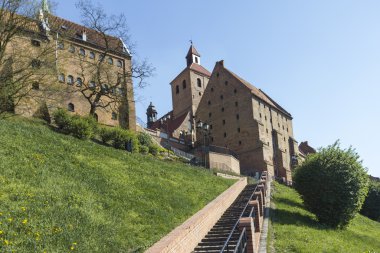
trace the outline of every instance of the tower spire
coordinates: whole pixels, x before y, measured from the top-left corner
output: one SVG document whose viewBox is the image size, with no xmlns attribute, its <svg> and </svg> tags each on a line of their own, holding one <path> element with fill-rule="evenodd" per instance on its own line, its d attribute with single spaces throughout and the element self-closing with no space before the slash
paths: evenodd
<svg viewBox="0 0 380 253">
<path fill-rule="evenodd" d="M 50 13 L 48 1 L 46 0 L 42 0 L 41 7 L 42 11 L 45 13 Z"/>
<path fill-rule="evenodd" d="M 192 40 L 190 40 L 191 45 L 188 52 L 186 56 L 187 64 L 187 66 L 189 66 L 193 63 L 200 65 L 200 55 L 194 46 Z"/>
</svg>

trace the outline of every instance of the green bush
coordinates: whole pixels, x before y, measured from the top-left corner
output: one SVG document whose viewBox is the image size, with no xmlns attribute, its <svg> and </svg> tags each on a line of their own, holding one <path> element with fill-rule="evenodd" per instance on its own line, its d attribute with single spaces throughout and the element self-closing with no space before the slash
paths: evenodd
<svg viewBox="0 0 380 253">
<path fill-rule="evenodd" d="M 112 129 L 111 134 L 111 138 L 113 146 L 118 149 L 124 149 L 125 147 L 125 145 L 128 139 L 127 134 L 122 128 L 116 127 Z"/>
<path fill-rule="evenodd" d="M 139 142 L 137 137 L 136 134 L 128 130 L 123 129 L 118 127 L 116 127 L 112 129 L 111 133 L 111 137 L 112 143 L 115 148 L 122 149 L 128 149 L 129 144 L 131 149 L 130 151 L 134 153 L 138 153 L 139 151 Z"/>
<path fill-rule="evenodd" d="M 149 147 L 147 146 L 140 146 L 140 153 L 144 154 L 148 154 L 149 152 Z"/>
<path fill-rule="evenodd" d="M 364 202 L 361 212 L 364 215 L 372 219 L 380 222 L 380 183 L 376 182 L 371 182 L 368 194 Z"/>
<path fill-rule="evenodd" d="M 87 139 L 93 136 L 95 132 L 97 125 L 96 121 L 92 118 L 88 117 L 81 117 L 78 115 L 71 116 L 66 110 L 62 109 L 57 109 L 53 114 L 54 121 L 60 131 L 66 134 L 70 134 L 78 138 L 83 139 Z"/>
<path fill-rule="evenodd" d="M 88 139 L 93 136 L 94 132 L 93 130 L 93 126 L 89 122 L 88 120 L 77 115 L 73 116 L 72 116 L 70 121 L 69 122 L 68 130 L 70 134 L 80 139 Z"/>
<path fill-rule="evenodd" d="M 157 145 L 153 144 L 149 146 L 149 153 L 155 156 L 156 156 L 158 155 L 160 151 L 160 147 Z"/>
<path fill-rule="evenodd" d="M 300 193 L 306 207 L 315 214 L 320 222 L 338 228 L 345 228 L 360 210 L 368 190 L 368 176 L 359 159 L 359 155 L 352 149 L 342 150 L 337 141 L 335 144 L 322 149 L 317 153 L 307 157 L 305 161 L 295 172 L 294 178 L 296 190 Z"/>
<path fill-rule="evenodd" d="M 98 134 L 102 142 L 102 143 L 106 144 L 110 142 L 112 140 L 113 136 L 113 129 L 108 127 L 101 127 L 99 128 L 98 129 Z"/>
<path fill-rule="evenodd" d="M 58 110 L 54 111 L 53 116 L 54 121 L 58 128 L 60 130 L 66 133 L 68 133 L 68 126 L 70 125 L 71 117 L 66 110 L 62 109 L 56 109 Z"/>
<path fill-rule="evenodd" d="M 152 138 L 149 134 L 140 132 L 140 133 L 137 134 L 137 137 L 140 145 L 142 146 L 146 146 L 148 147 L 153 144 Z"/>
</svg>

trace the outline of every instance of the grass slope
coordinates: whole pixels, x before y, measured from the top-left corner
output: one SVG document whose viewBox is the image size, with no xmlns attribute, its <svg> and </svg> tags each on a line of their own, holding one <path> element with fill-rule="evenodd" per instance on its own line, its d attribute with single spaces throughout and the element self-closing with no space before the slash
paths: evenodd
<svg viewBox="0 0 380 253">
<path fill-rule="evenodd" d="M 273 201 L 275 209 L 271 211 L 271 227 L 270 231 L 271 237 L 276 253 L 281 252 L 338 252 L 342 252 L 346 253 L 351 252 L 355 253 L 368 252 L 380 252 L 380 223 L 371 220 L 359 214 L 352 222 L 346 230 L 335 230 L 325 227 L 317 222 L 316 217 L 305 209 L 301 199 L 296 191 L 286 186 L 275 183 Z"/>
<path fill-rule="evenodd" d="M 0 252 L 141 252 L 176 227 L 234 183 L 234 181 L 215 177 L 210 172 L 173 162 L 165 162 L 143 155 L 134 155 L 108 147 L 56 133 L 40 122 L 17 118 L 0 121 Z"/>
</svg>

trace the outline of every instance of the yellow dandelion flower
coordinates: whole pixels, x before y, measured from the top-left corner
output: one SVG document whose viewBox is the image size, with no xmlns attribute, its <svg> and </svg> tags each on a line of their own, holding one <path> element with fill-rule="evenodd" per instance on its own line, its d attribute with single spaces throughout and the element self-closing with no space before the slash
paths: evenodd
<svg viewBox="0 0 380 253">
<path fill-rule="evenodd" d="M 74 250 L 75 249 L 74 246 L 70 246 L 70 250 Z"/>
<path fill-rule="evenodd" d="M 22 224 L 25 224 L 23 225 L 27 224 L 28 220 L 26 219 L 25 218 L 22 222 Z"/>
<path fill-rule="evenodd" d="M 75 242 L 73 242 L 73 245 L 77 245 L 77 243 Z"/>
<path fill-rule="evenodd" d="M 26 208 L 25 207 L 21 207 L 22 212 L 23 211 L 26 211 Z"/>
<path fill-rule="evenodd" d="M 4 240 L 4 243 L 5 245 L 9 245 L 10 242 L 8 240 Z"/>
<path fill-rule="evenodd" d="M 4 213 L 0 212 L 0 216 L 4 215 L 2 214 Z"/>
<path fill-rule="evenodd" d="M 4 231 L 0 230 L 0 235 L 4 233 L 2 232 Z"/>
<path fill-rule="evenodd" d="M 13 218 L 8 218 L 7 220 L 10 222 L 14 221 L 13 220 Z"/>
</svg>

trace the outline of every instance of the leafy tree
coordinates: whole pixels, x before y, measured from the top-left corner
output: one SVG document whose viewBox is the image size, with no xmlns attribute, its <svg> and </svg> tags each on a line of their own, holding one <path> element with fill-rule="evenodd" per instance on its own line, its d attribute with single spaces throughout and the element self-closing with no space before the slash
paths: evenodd
<svg viewBox="0 0 380 253">
<path fill-rule="evenodd" d="M 79 64 L 77 71 L 83 82 L 81 84 L 74 87 L 74 92 L 81 94 L 89 104 L 90 108 L 89 115 L 95 115 L 96 111 L 100 109 L 111 111 L 119 111 L 121 105 L 125 105 L 129 101 L 134 101 L 133 86 L 132 82 L 135 81 L 137 87 L 142 88 L 146 86 L 146 79 L 153 74 L 154 69 L 147 60 L 137 61 L 134 56 L 130 65 L 128 61 L 119 62 L 115 62 L 111 59 L 116 52 L 122 52 L 129 59 L 134 53 L 134 48 L 133 44 L 130 40 L 130 36 L 125 14 L 115 15 L 111 15 L 105 12 L 103 7 L 88 0 L 79 0 L 76 5 L 81 13 L 82 21 L 84 26 L 96 32 L 99 39 L 98 43 L 101 45 L 101 52 L 97 60 L 91 59 L 80 54 L 74 56 Z M 114 65 L 118 64 L 121 67 L 119 72 L 115 73 Z M 63 38 L 69 34 L 62 33 Z"/>
<path fill-rule="evenodd" d="M 376 220 L 380 222 L 380 183 L 374 181 L 370 183 L 369 191 L 367 196 L 364 202 L 361 212 L 364 215 L 374 220 Z"/>
<path fill-rule="evenodd" d="M 359 159 L 359 155 L 351 148 L 345 150 L 341 149 L 338 141 L 332 145 L 321 149 L 318 153 L 308 156 L 303 164 L 296 169 L 294 177 L 295 187 L 303 199 L 305 205 L 309 210 L 315 214 L 320 222 L 338 228 L 345 228 L 360 210 L 368 191 L 368 176 Z"/>
</svg>

